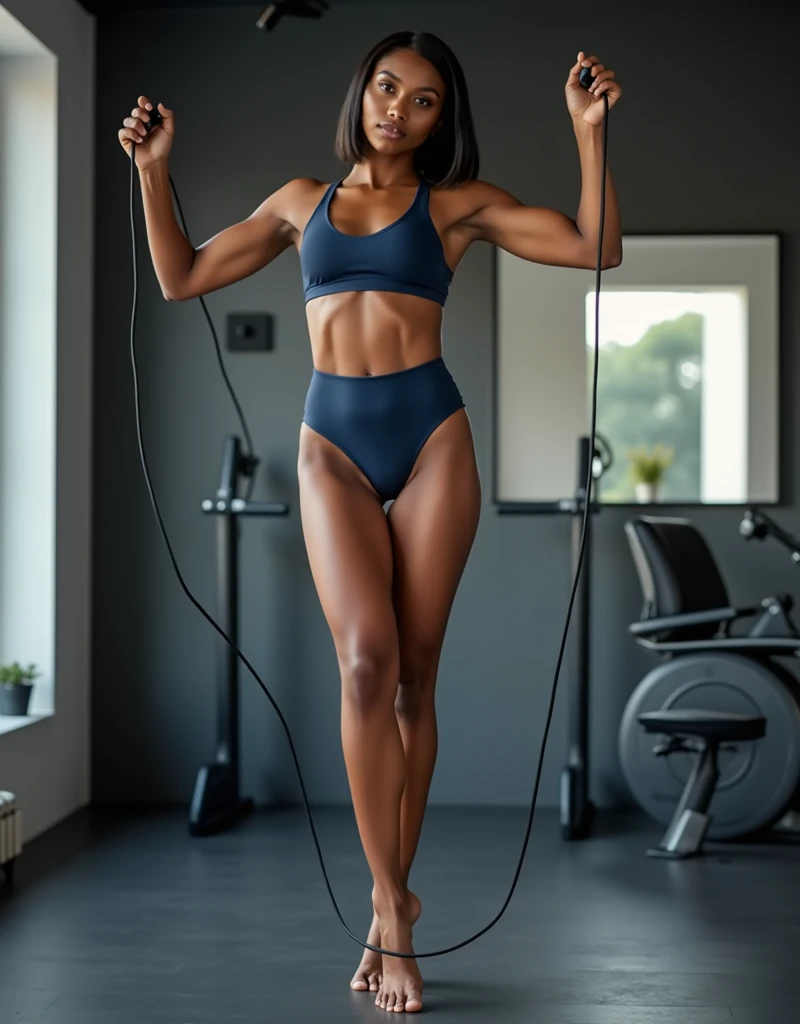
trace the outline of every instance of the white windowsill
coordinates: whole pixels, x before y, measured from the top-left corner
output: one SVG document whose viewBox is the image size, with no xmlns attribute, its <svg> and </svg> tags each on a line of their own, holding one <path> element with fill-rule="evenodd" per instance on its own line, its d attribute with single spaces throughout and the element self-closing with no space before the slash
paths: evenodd
<svg viewBox="0 0 800 1024">
<path fill-rule="evenodd" d="M 39 714 L 24 716 L 14 716 L 0 715 L 0 735 L 31 725 L 47 718 L 53 717 L 52 713 Z"/>
</svg>

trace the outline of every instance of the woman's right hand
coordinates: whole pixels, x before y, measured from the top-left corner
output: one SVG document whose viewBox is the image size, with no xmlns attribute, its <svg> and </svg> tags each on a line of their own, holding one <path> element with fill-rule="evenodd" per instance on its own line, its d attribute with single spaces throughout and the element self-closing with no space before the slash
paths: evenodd
<svg viewBox="0 0 800 1024">
<path fill-rule="evenodd" d="M 146 96 L 140 96 L 136 107 L 131 111 L 131 115 L 123 119 L 123 126 L 118 133 L 118 138 L 129 159 L 131 158 L 131 147 L 136 146 L 135 162 L 138 169 L 143 170 L 157 162 L 166 159 L 173 142 L 175 121 L 173 112 L 165 107 L 162 103 L 158 103 L 158 110 L 163 119 L 162 124 L 154 129 L 148 134 L 145 130 L 145 124 L 149 119 L 153 106 Z"/>
</svg>

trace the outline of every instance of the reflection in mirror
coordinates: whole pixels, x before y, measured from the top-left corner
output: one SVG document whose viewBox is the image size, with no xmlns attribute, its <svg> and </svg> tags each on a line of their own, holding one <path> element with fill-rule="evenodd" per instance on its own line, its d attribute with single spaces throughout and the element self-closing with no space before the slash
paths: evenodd
<svg viewBox="0 0 800 1024">
<path fill-rule="evenodd" d="M 676 504 L 778 502 L 778 237 L 768 236 L 626 236 L 622 266 L 604 272 L 601 284 L 597 428 L 610 445 L 615 460 L 602 479 L 597 497 L 604 503 L 659 502 Z M 556 501 L 574 493 L 578 435 L 589 433 L 594 349 L 595 272 L 531 264 L 498 249 L 496 260 L 495 415 L 494 500 L 500 503 Z"/>
</svg>

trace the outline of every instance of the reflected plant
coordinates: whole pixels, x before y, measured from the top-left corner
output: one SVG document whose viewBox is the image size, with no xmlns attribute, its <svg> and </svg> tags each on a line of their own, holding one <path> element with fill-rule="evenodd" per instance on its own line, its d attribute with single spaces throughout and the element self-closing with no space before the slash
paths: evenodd
<svg viewBox="0 0 800 1024">
<path fill-rule="evenodd" d="M 674 458 L 674 451 L 672 447 L 659 442 L 651 448 L 641 445 L 628 449 L 627 453 L 630 463 L 629 470 L 632 482 L 653 485 L 657 485 L 662 482 L 667 469 L 672 465 Z"/>
</svg>

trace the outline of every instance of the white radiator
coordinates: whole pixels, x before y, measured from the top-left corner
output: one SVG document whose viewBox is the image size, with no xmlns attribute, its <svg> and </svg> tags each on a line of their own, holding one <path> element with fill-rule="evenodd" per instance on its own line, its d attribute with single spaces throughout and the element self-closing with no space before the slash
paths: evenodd
<svg viewBox="0 0 800 1024">
<path fill-rule="evenodd" d="M 14 794 L 6 791 L 0 791 L 0 866 L 7 865 L 6 874 L 10 882 L 10 863 L 22 852 L 22 814 L 17 806 Z"/>
</svg>

